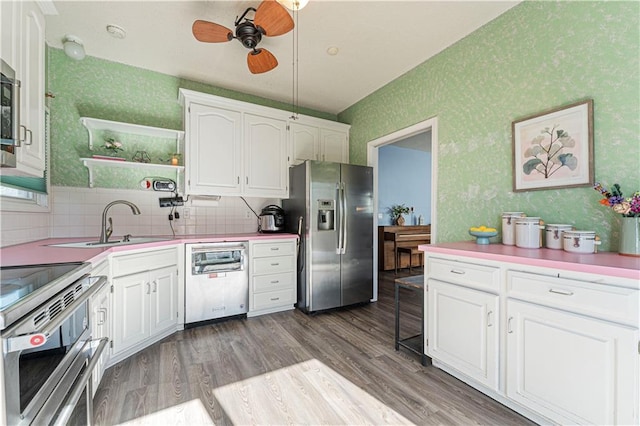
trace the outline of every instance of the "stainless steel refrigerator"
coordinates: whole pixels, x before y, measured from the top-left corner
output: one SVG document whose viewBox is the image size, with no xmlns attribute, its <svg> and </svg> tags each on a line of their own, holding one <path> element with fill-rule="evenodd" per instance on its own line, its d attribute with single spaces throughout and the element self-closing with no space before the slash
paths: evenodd
<svg viewBox="0 0 640 426">
<path fill-rule="evenodd" d="M 371 167 L 308 160 L 290 169 L 290 198 L 283 201 L 287 231 L 301 236 L 298 251 L 298 286 L 297 307 L 308 313 L 370 301 L 373 296 L 373 171 Z"/>
</svg>

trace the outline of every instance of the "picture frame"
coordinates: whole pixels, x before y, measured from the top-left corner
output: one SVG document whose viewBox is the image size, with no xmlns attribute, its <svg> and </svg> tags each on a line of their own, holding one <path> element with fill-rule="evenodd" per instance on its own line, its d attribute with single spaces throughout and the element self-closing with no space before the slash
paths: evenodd
<svg viewBox="0 0 640 426">
<path fill-rule="evenodd" d="M 592 185 L 594 179 L 593 140 L 593 100 L 590 99 L 563 106 L 522 118 L 512 122 L 513 174 L 513 192 L 567 188 Z"/>
</svg>

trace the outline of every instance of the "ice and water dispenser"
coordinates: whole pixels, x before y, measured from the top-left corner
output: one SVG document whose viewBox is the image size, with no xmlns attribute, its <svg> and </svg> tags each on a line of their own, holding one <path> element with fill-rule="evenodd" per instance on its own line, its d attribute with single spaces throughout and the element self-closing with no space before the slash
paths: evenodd
<svg viewBox="0 0 640 426">
<path fill-rule="evenodd" d="M 335 228 L 334 222 L 335 212 L 335 204 L 334 200 L 319 199 L 317 209 L 318 213 L 318 230 L 334 230 Z"/>
</svg>

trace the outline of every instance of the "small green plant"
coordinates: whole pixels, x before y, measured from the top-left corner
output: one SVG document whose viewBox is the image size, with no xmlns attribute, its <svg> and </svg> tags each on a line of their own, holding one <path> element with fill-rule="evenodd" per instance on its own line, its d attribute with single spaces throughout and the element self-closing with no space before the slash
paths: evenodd
<svg viewBox="0 0 640 426">
<path fill-rule="evenodd" d="M 410 208 L 405 206 L 404 204 L 399 204 L 401 205 L 393 205 L 387 209 L 390 215 L 393 222 L 395 223 L 401 215 L 406 214 L 410 212 Z"/>
</svg>

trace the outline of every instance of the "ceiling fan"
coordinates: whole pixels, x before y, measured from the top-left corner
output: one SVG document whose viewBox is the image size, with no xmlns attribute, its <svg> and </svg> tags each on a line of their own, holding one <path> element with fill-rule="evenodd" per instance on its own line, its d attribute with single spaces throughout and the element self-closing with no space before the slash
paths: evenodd
<svg viewBox="0 0 640 426">
<path fill-rule="evenodd" d="M 211 43 L 226 42 L 237 38 L 246 48 L 251 49 L 247 56 L 247 65 L 252 74 L 264 73 L 273 69 L 278 65 L 278 61 L 273 54 L 266 49 L 257 47 L 263 35 L 269 37 L 285 34 L 294 28 L 293 20 L 285 8 L 274 0 L 264 0 L 256 9 L 252 7 L 247 8 L 241 16 L 236 18 L 235 25 L 235 36 L 233 31 L 219 24 L 202 20 L 197 20 L 193 23 L 192 30 L 194 36 L 198 41 Z M 255 12 L 252 20 L 245 16 L 251 11 Z"/>
</svg>

